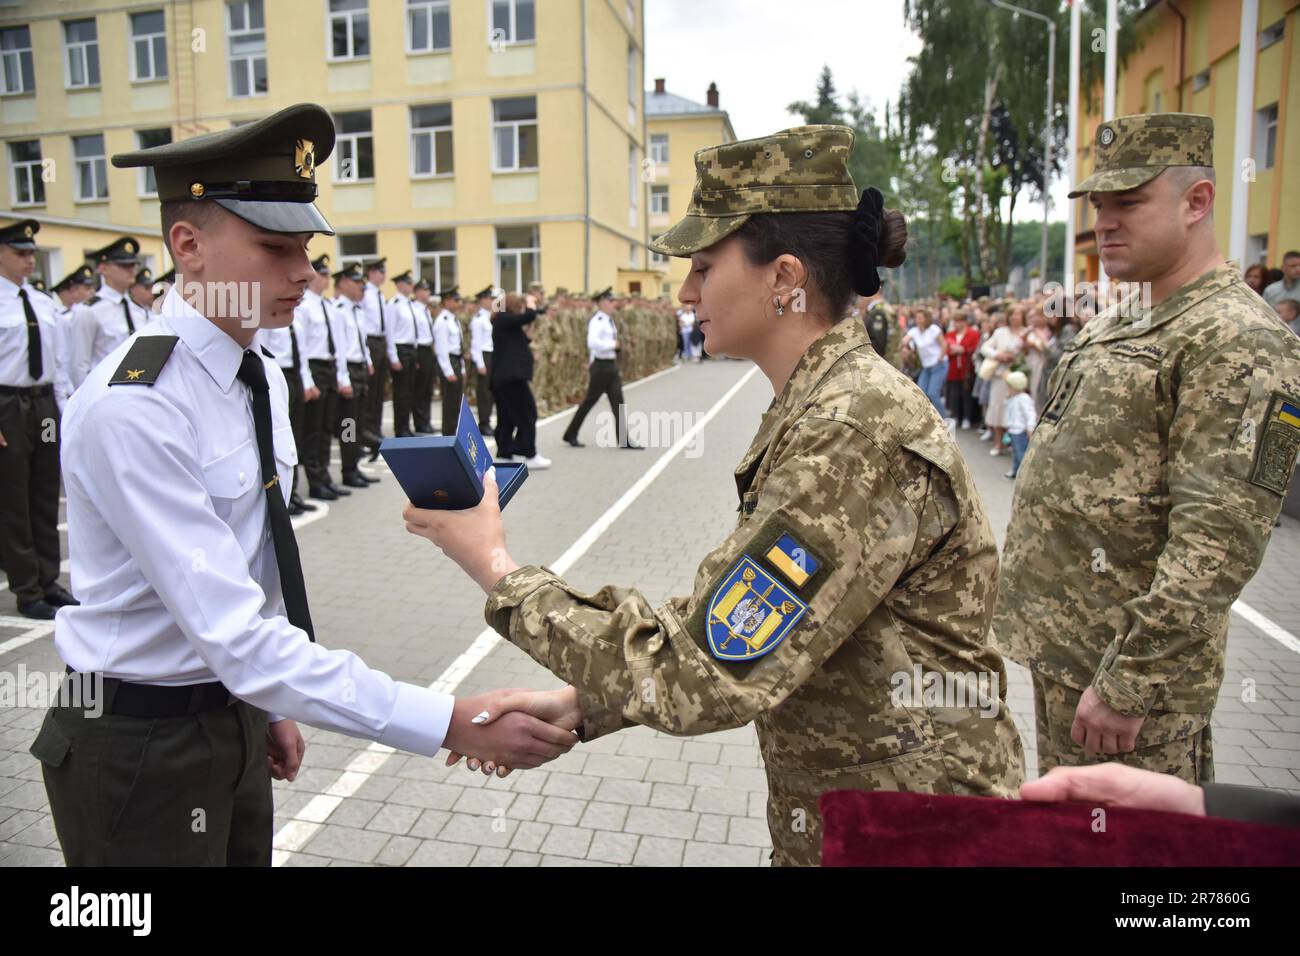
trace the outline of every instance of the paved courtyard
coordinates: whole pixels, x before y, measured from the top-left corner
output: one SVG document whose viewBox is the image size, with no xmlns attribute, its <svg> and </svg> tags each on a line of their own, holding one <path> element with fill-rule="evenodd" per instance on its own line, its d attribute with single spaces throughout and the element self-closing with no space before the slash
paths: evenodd
<svg viewBox="0 0 1300 956">
<path fill-rule="evenodd" d="M 764 814 L 765 778 L 752 728 L 682 739 L 636 727 L 580 746 L 545 768 L 497 779 L 304 726 L 309 743 L 303 769 L 295 783 L 276 785 L 276 865 L 766 865 L 770 844 Z M 548 564 L 580 587 L 635 583 L 652 602 L 689 591 L 698 561 L 734 524 L 735 493 L 731 475 L 771 397 L 768 382 L 747 363 L 715 361 L 667 370 L 626 389 L 631 412 L 650 413 L 646 437 L 658 445 L 640 453 L 596 447 L 596 416 L 584 428 L 587 449 L 571 449 L 559 440 L 569 412 L 543 421 L 538 446 L 556 462 L 553 470 L 535 473 L 505 513 L 511 553 L 519 562 Z M 427 542 L 406 533 L 400 517 L 404 496 L 380 461 L 371 470 L 384 481 L 295 520 L 318 640 L 326 646 L 346 647 L 398 678 L 466 695 L 502 686 L 555 687 L 558 681 L 484 627 L 482 593 Z M 1226 678 L 1213 723 L 1217 780 L 1300 792 L 1300 601 L 1292 571 L 1300 560 L 1300 522 L 1284 516 L 1262 567 L 1233 613 Z M 44 714 L 41 707 L 0 706 L 0 866 L 61 865 L 37 761 L 26 752 Z M 61 672 L 49 626 L 18 617 L 7 590 L 0 589 L 0 674 Z M 1012 483 L 1003 478 L 1009 459 L 990 457 L 973 432 L 958 434 L 999 537 L 1009 517 Z M 1011 663 L 1008 698 L 1035 773 L 1031 694 L 1024 670 Z"/>
</svg>

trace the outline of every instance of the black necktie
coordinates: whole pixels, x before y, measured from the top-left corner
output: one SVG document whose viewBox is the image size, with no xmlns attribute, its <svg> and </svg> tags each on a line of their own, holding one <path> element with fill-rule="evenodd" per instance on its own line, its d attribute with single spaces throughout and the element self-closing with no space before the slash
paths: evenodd
<svg viewBox="0 0 1300 956">
<path fill-rule="evenodd" d="M 362 357 L 360 361 L 363 363 L 368 363 L 368 354 L 362 337 L 360 307 L 354 303 L 351 306 L 353 311 L 354 323 L 356 329 L 359 346 Z"/>
<path fill-rule="evenodd" d="M 300 357 L 299 344 L 297 339 L 295 330 L 292 324 L 288 327 L 291 339 L 291 350 L 293 367 L 296 371 L 300 366 Z"/>
<path fill-rule="evenodd" d="M 38 320 L 25 289 L 20 287 L 19 296 L 22 301 L 26 322 L 28 338 L 28 373 L 34 382 L 40 382 L 43 372 L 42 344 Z"/>
<path fill-rule="evenodd" d="M 327 338 L 330 357 L 335 358 L 336 354 L 334 341 L 332 333 L 332 324 L 325 301 L 322 299 L 321 305 L 327 333 Z"/>
<path fill-rule="evenodd" d="M 386 333 L 385 319 L 382 294 L 378 288 L 376 288 L 376 294 L 381 322 L 381 335 Z"/>
<path fill-rule="evenodd" d="M 279 477 L 275 465 L 271 427 L 271 411 L 268 384 L 261 356 L 250 350 L 245 350 L 237 377 L 249 387 L 252 396 L 253 412 L 263 485 L 268 505 L 268 515 L 284 601 L 289 622 L 304 630 L 313 642 L 314 636 L 298 549 L 284 497 L 279 489 Z"/>
<path fill-rule="evenodd" d="M 130 311 L 128 298 L 124 295 L 122 302 L 129 334 L 134 334 L 135 328 Z"/>
</svg>

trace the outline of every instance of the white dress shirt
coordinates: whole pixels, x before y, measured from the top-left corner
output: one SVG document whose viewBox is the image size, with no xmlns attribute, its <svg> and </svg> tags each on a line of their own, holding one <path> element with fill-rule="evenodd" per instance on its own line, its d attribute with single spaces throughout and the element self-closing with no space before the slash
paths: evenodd
<svg viewBox="0 0 1300 956">
<path fill-rule="evenodd" d="M 460 354 L 462 350 L 462 342 L 461 327 L 459 321 L 451 311 L 444 308 L 439 313 L 434 323 L 434 347 L 435 355 L 445 378 L 457 374 L 451 363 L 450 356 L 454 354 Z"/>
<path fill-rule="evenodd" d="M 434 340 L 433 333 L 433 317 L 427 305 L 417 299 L 410 302 L 411 306 L 414 312 L 417 335 L 416 344 L 420 346 L 432 346 Z"/>
<path fill-rule="evenodd" d="M 416 319 L 411 301 L 399 291 L 389 300 L 386 313 L 390 330 L 390 337 L 394 345 L 415 345 L 417 336 Z"/>
<path fill-rule="evenodd" d="M 471 342 L 470 347 L 472 360 L 477 368 L 485 367 L 484 352 L 493 352 L 493 329 L 490 310 L 481 307 L 471 320 L 470 327 Z"/>
<path fill-rule="evenodd" d="M 589 321 L 587 337 L 587 346 L 589 350 L 589 362 L 598 359 L 616 359 L 617 335 L 611 317 L 602 310 L 598 310 Z"/>
<path fill-rule="evenodd" d="M 336 344 L 343 354 L 345 362 L 359 362 L 369 365 L 371 361 L 369 353 L 364 341 L 364 311 L 362 305 L 353 302 L 345 296 L 339 296 L 335 301 L 336 313 L 339 319 L 339 328 L 342 332 L 341 336 L 336 334 Z"/>
<path fill-rule="evenodd" d="M 28 361 L 29 343 L 26 312 L 19 294 L 19 286 L 0 275 L 0 385 L 27 387 L 55 383 L 57 364 L 59 334 L 52 300 L 25 282 L 22 286 L 37 318 L 41 345 L 42 371 L 41 378 L 33 380 L 29 374 Z"/>
<path fill-rule="evenodd" d="M 398 361 L 393 334 L 392 317 L 384 300 L 381 289 L 367 281 L 364 286 L 361 307 L 363 315 L 362 329 L 365 336 L 383 336 L 386 341 L 386 350 L 390 364 Z"/>
<path fill-rule="evenodd" d="M 305 363 L 314 360 L 334 360 L 336 367 L 336 380 L 339 385 L 350 385 L 350 379 L 346 364 L 343 337 L 345 333 L 341 315 L 328 300 L 309 289 L 304 291 L 303 300 L 295 310 L 295 318 L 300 324 L 301 332 L 299 344 Z M 333 355 L 330 348 L 331 334 L 334 342 Z"/>
<path fill-rule="evenodd" d="M 63 420 L 62 461 L 67 500 L 72 586 L 82 604 L 59 610 L 53 638 L 62 660 L 74 669 L 142 683 L 178 685 L 220 680 L 235 696 L 273 714 L 429 756 L 441 748 L 454 698 L 393 679 L 371 668 L 350 651 L 315 644 L 286 618 L 262 483 L 249 389 L 236 378 L 244 350 L 171 290 L 155 323 L 137 335 L 175 334 L 180 338 L 153 386 L 107 385 L 131 345 L 124 342 L 89 375 L 70 401 Z M 287 498 L 296 455 L 287 409 L 287 386 L 272 361 L 262 356 L 271 392 L 273 443 L 280 490 Z"/>
<path fill-rule="evenodd" d="M 280 368 L 287 371 L 293 370 L 293 337 L 296 336 L 298 341 L 299 363 L 297 372 L 304 388 L 313 388 L 314 384 L 305 353 L 302 347 L 303 331 L 296 307 L 291 326 L 276 329 L 268 328 L 258 328 L 254 342 L 270 351 Z"/>
<path fill-rule="evenodd" d="M 89 308 L 73 310 L 70 376 L 73 388 L 79 387 L 91 370 L 131 335 L 124 313 L 123 301 L 130 312 L 135 331 L 140 331 L 156 314 L 138 305 L 126 293 L 118 292 L 105 283 L 97 292 L 97 298 L 86 303 Z"/>
<path fill-rule="evenodd" d="M 65 306 L 57 298 L 54 303 L 54 311 L 57 331 L 55 389 L 56 400 L 61 411 L 75 389 L 72 382 L 72 327 L 76 320 L 75 311 L 88 308 L 82 302 L 71 306 Z"/>
</svg>

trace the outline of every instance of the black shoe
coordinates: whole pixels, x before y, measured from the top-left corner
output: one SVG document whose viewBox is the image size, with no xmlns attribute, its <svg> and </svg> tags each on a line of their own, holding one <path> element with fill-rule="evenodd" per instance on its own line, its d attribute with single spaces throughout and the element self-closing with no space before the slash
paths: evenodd
<svg viewBox="0 0 1300 956">
<path fill-rule="evenodd" d="M 375 484 L 381 482 L 380 478 L 369 475 L 358 470 L 357 475 L 364 481 L 369 484 Z"/>
<path fill-rule="evenodd" d="M 316 506 L 310 504 L 305 501 L 295 492 L 291 495 L 289 503 L 291 508 L 296 507 L 302 512 L 312 512 L 317 510 Z"/>
<path fill-rule="evenodd" d="M 421 435 L 435 435 L 439 433 L 436 429 L 430 428 L 416 428 L 414 433 Z M 490 434 L 490 432 L 480 432 L 486 436 Z"/>
<path fill-rule="evenodd" d="M 572 447 L 579 448 L 585 447 L 585 444 L 579 441 L 576 437 L 572 438 L 568 436 L 564 436 L 563 440 Z"/>
<path fill-rule="evenodd" d="M 41 598 L 26 602 L 18 603 L 18 610 L 20 614 L 26 617 L 39 620 L 55 620 L 58 608 Z"/>
<path fill-rule="evenodd" d="M 371 445 L 368 461 L 372 463 L 378 459 L 380 453 L 379 444 Z"/>
<path fill-rule="evenodd" d="M 304 513 L 303 509 L 291 502 L 287 507 L 287 513 L 292 517 L 300 515 Z"/>
<path fill-rule="evenodd" d="M 626 443 L 619 446 L 621 448 L 628 450 L 645 450 L 645 447 L 629 441 Z"/>
<path fill-rule="evenodd" d="M 482 425 L 480 428 L 480 433 L 485 437 L 493 437 L 493 429 L 488 425 Z"/>
<path fill-rule="evenodd" d="M 336 500 L 339 496 L 331 487 L 322 485 L 323 486 L 313 486 L 309 488 L 309 497 L 327 501 Z"/>
<path fill-rule="evenodd" d="M 382 443 L 385 437 L 370 430 L 366 430 L 362 433 L 361 442 L 364 446 L 376 448 Z"/>
<path fill-rule="evenodd" d="M 67 590 L 56 582 L 48 587 L 45 591 L 44 598 L 45 602 L 57 608 L 64 606 L 79 606 L 79 601 Z"/>
<path fill-rule="evenodd" d="M 345 487 L 341 487 L 338 485 L 331 483 L 329 487 L 334 494 L 339 497 L 345 497 L 350 495 L 352 493 Z"/>
<path fill-rule="evenodd" d="M 350 488 L 368 488 L 370 483 L 357 473 L 352 473 L 344 476 L 343 480 L 343 484 Z"/>
</svg>

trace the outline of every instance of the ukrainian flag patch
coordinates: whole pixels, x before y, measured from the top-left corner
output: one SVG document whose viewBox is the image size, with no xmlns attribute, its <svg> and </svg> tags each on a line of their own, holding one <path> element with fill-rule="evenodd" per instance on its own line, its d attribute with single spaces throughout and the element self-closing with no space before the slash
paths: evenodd
<svg viewBox="0 0 1300 956">
<path fill-rule="evenodd" d="M 1300 410 L 1297 406 L 1286 401 L 1281 401 L 1277 413 L 1277 420 L 1284 422 L 1294 427 L 1300 428 Z"/>
<path fill-rule="evenodd" d="M 797 587 L 801 587 L 819 570 L 820 562 L 788 534 L 783 534 L 765 554 L 766 559 L 789 580 Z"/>
<path fill-rule="evenodd" d="M 780 644 L 807 611 L 808 605 L 746 553 L 714 590 L 709 602 L 706 623 L 709 648 L 716 658 L 726 661 L 749 661 L 767 654 Z"/>
</svg>

